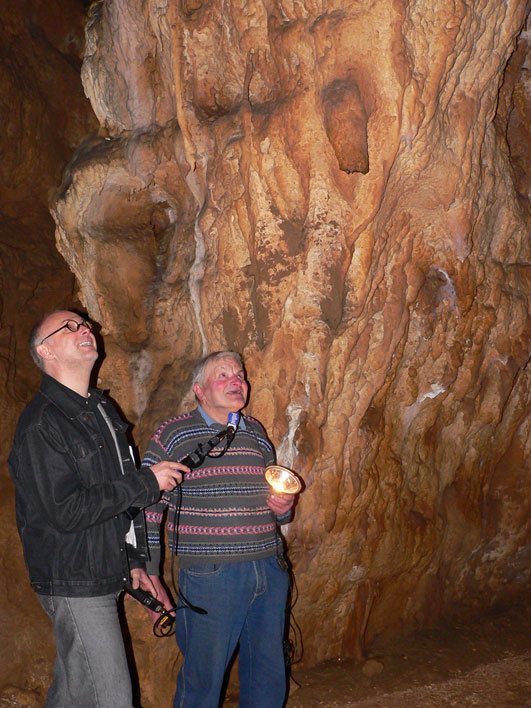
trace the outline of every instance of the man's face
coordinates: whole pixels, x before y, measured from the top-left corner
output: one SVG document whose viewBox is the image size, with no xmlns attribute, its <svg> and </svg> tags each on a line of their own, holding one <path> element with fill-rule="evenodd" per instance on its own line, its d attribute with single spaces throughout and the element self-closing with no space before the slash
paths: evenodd
<svg viewBox="0 0 531 708">
<path fill-rule="evenodd" d="M 246 404 L 248 392 L 248 385 L 245 379 L 245 373 L 235 359 L 228 357 L 209 361 L 205 369 L 204 384 L 195 383 L 193 389 L 206 413 L 219 423 L 226 424 L 229 412 L 239 412 Z"/>
<path fill-rule="evenodd" d="M 72 332 L 66 327 L 59 329 L 69 321 L 81 322 L 83 318 L 78 314 L 67 311 L 59 311 L 48 316 L 40 328 L 39 341 L 47 337 L 43 343 L 37 346 L 37 350 L 45 362 L 45 367 L 78 367 L 86 363 L 92 365 L 98 357 L 95 338 L 92 332 L 85 326 L 81 326 L 77 332 Z M 48 337 L 54 330 L 59 330 L 52 335 Z"/>
</svg>

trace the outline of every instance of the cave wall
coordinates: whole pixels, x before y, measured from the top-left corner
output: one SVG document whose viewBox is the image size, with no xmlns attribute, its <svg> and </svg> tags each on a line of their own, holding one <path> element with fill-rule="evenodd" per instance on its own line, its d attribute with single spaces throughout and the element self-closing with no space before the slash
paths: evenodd
<svg viewBox="0 0 531 708">
<path fill-rule="evenodd" d="M 426 623 L 458 604 L 480 607 L 519 592 L 527 576 L 528 511 L 520 496 L 528 474 L 529 331 L 529 204 L 523 182 L 517 182 L 505 133 L 514 114 L 500 104 L 506 68 L 527 15 L 523 2 L 428 3 L 378 1 L 353 4 L 174 2 L 94 3 L 89 14 L 83 82 L 105 135 L 94 151 L 75 164 L 54 209 L 59 248 L 75 273 L 89 311 L 104 326 L 112 355 L 101 373 L 134 423 L 141 446 L 160 421 L 189 404 L 186 393 L 192 359 L 206 351 L 227 346 L 244 352 L 252 385 L 250 411 L 264 422 L 277 446 L 280 461 L 295 467 L 307 484 L 287 535 L 300 593 L 297 615 L 300 626 L 324 628 L 304 641 L 306 661 L 359 653 L 374 635 Z"/>
<path fill-rule="evenodd" d="M 39 386 L 40 376 L 27 351 L 27 340 L 31 327 L 45 313 L 57 307 L 81 306 L 75 292 L 75 278 L 55 246 L 54 223 L 49 211 L 49 197 L 56 191 L 66 165 L 82 139 L 96 132 L 99 127 L 79 81 L 84 43 L 84 18 L 87 10 L 79 0 L 64 1 L 19 0 L 15 2 L 0 2 L 0 113 L 2 124 L 0 136 L 0 403 L 3 436 L 0 445 L 0 497 L 2 524 L 0 528 L 0 610 L 0 705 L 5 706 L 43 706 L 44 687 L 49 683 L 55 650 L 50 625 L 29 584 L 15 523 L 13 486 L 6 465 L 18 415 Z"/>
<path fill-rule="evenodd" d="M 59 188 L 59 158 L 79 145 L 52 205 L 58 249 L 76 277 L 81 301 L 103 330 L 106 356 L 99 376 L 133 424 L 140 451 L 159 422 L 190 405 L 188 390 L 192 361 L 208 350 L 229 347 L 243 352 L 252 386 L 249 411 L 264 423 L 277 447 L 279 461 L 296 469 L 306 485 L 286 535 L 299 593 L 294 615 L 303 632 L 305 665 L 336 656 L 360 656 L 376 635 L 407 632 L 453 613 L 479 612 L 495 604 L 523 600 L 529 579 L 529 122 L 529 45 L 525 2 L 386 0 L 332 3 L 254 2 L 108 0 L 94 3 L 88 12 L 82 80 L 100 127 L 87 132 L 67 110 L 56 162 L 29 166 Z M 174 646 L 151 638 L 139 609 L 127 603 L 145 707 L 168 703 L 178 662 Z M 56 280 L 53 295 L 64 301 L 67 286 Z M 49 112 L 42 109 L 27 120 L 32 124 Z M 5 355 L 6 372 L 17 357 Z M 27 287 L 42 280 L 31 272 Z"/>
</svg>

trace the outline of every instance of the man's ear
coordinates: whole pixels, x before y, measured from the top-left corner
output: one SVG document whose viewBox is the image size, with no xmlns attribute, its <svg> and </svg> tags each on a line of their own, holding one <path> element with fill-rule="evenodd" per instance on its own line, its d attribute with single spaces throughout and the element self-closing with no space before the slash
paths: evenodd
<svg viewBox="0 0 531 708">
<path fill-rule="evenodd" d="M 53 354 L 52 352 L 45 343 L 43 343 L 36 346 L 36 350 L 37 354 L 42 358 L 40 359 L 47 360 L 52 359 L 54 355 Z"/>
<path fill-rule="evenodd" d="M 193 391 L 200 403 L 204 398 L 203 389 L 203 388 L 199 383 L 195 383 L 192 388 Z"/>
</svg>

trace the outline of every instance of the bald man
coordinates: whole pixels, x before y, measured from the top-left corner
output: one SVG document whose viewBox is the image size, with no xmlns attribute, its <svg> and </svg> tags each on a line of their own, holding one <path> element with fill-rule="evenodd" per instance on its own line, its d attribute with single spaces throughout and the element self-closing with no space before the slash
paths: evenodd
<svg viewBox="0 0 531 708">
<path fill-rule="evenodd" d="M 89 379 L 98 355 L 92 324 L 74 311 L 57 311 L 45 317 L 34 327 L 30 336 L 30 354 L 43 373 L 40 390 L 23 411 L 18 422 L 9 464 L 16 490 L 16 517 L 31 584 L 52 622 L 57 651 L 53 681 L 47 696 L 46 708 L 132 708 L 132 689 L 117 610 L 117 600 L 126 581 L 149 590 L 153 589 L 145 570 L 146 540 L 143 518 L 136 510 L 157 501 L 162 491 L 170 491 L 182 480 L 181 472 L 188 468 L 168 460 L 137 471 L 126 437 L 126 426 L 103 391 L 89 387 Z"/>
</svg>

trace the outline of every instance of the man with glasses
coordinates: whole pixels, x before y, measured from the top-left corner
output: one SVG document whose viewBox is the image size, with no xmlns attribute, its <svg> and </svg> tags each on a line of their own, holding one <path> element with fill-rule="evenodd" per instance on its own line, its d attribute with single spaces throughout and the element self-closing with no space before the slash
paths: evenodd
<svg viewBox="0 0 531 708">
<path fill-rule="evenodd" d="M 43 373 L 41 388 L 19 417 L 9 464 L 16 491 L 16 517 L 31 584 L 53 625 L 57 653 L 53 680 L 46 701 L 47 708 L 132 708 L 132 689 L 117 610 L 117 600 L 126 581 L 153 591 L 145 570 L 146 542 L 143 519 L 137 510 L 158 500 L 162 491 L 170 491 L 180 482 L 186 467 L 175 462 L 165 461 L 137 471 L 126 436 L 126 425 L 103 392 L 88 385 L 98 354 L 91 323 L 74 312 L 58 311 L 47 316 L 33 328 L 29 343 L 32 357 Z"/>
</svg>

